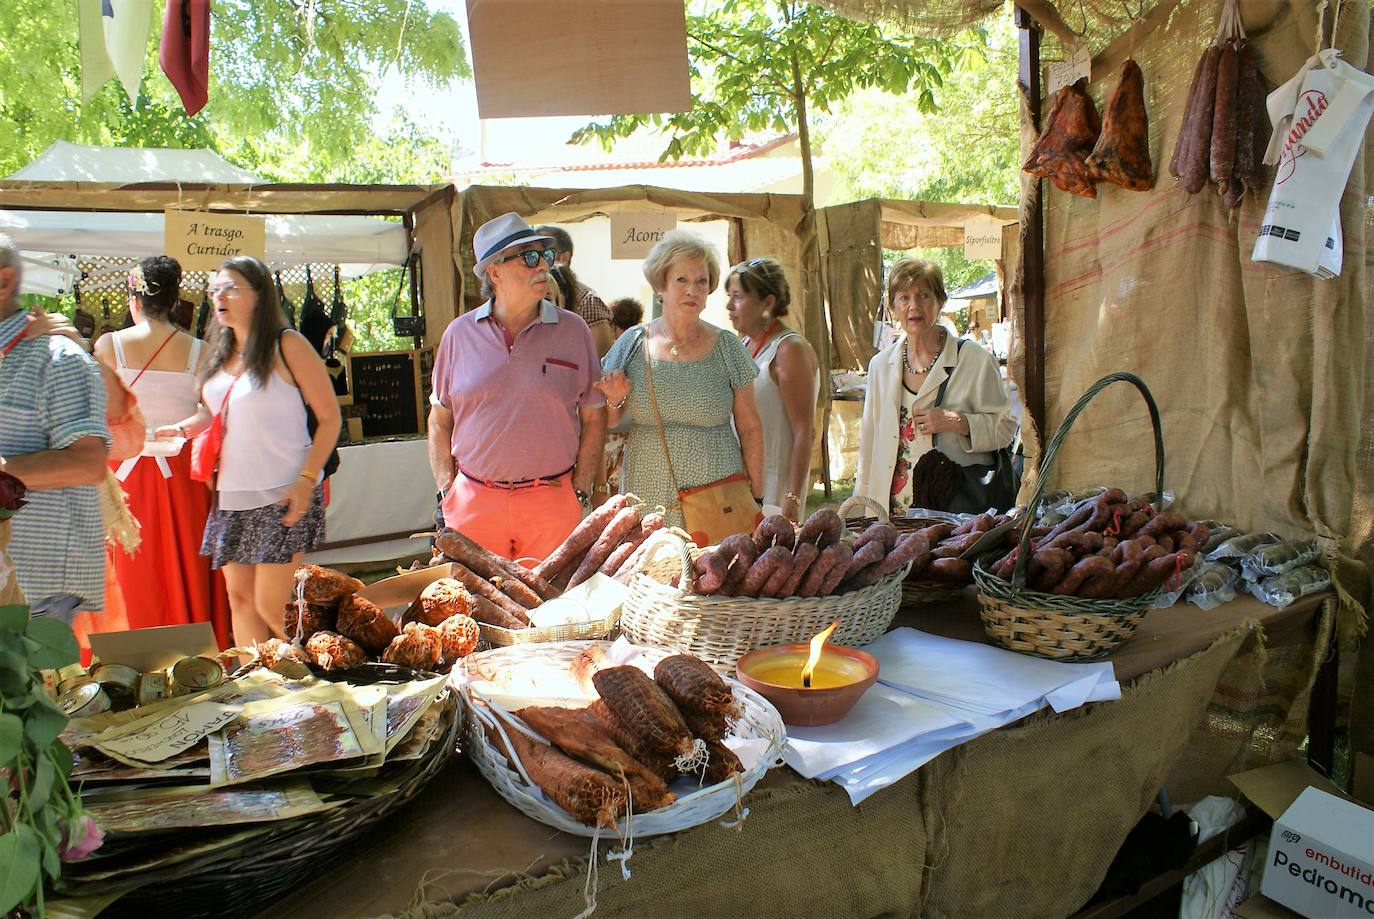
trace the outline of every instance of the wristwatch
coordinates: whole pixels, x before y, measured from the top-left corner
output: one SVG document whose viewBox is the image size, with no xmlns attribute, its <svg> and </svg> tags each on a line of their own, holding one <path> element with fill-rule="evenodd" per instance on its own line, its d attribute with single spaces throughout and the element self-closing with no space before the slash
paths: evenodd
<svg viewBox="0 0 1374 919">
<path fill-rule="evenodd" d="M 587 492 L 575 488 L 574 493 L 580 504 L 585 507 L 589 505 L 589 496 Z"/>
</svg>

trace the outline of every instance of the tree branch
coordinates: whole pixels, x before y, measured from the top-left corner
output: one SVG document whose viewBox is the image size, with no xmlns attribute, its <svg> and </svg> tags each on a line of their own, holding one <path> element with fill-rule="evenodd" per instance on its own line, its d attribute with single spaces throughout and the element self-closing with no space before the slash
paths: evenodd
<svg viewBox="0 0 1374 919">
<path fill-rule="evenodd" d="M 735 55 L 710 43 L 696 35 L 691 35 L 691 39 L 709 50 L 730 60 L 747 70 L 756 70 L 755 66 L 747 63 Z M 784 84 L 769 76 L 762 81 L 772 85 L 785 95 L 790 95 L 790 89 Z"/>
</svg>

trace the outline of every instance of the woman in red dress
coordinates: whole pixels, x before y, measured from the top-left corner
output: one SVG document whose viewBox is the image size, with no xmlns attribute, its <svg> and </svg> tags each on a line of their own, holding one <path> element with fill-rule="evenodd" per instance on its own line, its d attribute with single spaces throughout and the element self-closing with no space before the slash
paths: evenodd
<svg viewBox="0 0 1374 919">
<path fill-rule="evenodd" d="M 227 647 L 230 638 L 228 598 L 223 578 L 198 552 L 211 502 L 211 491 L 189 477 L 191 447 L 183 441 L 149 441 L 141 455 L 114 465 L 127 496 L 129 508 L 141 526 L 141 544 L 132 555 L 118 548 L 113 551 L 115 572 L 125 602 L 130 628 L 160 626 L 205 621 L 212 623 L 221 647 Z M 159 256 L 144 259 L 131 273 L 129 304 L 135 326 L 99 337 L 94 346 L 95 357 L 116 372 L 136 396 L 149 430 L 177 422 L 195 412 L 200 397 L 196 374 L 202 360 L 202 342 L 174 326 L 169 317 L 178 299 L 182 269 L 173 258 Z"/>
</svg>

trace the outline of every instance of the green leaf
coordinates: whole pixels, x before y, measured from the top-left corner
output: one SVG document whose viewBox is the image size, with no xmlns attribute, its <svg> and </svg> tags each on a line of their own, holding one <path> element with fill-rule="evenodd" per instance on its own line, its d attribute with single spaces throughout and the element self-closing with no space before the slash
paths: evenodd
<svg viewBox="0 0 1374 919">
<path fill-rule="evenodd" d="M 57 847 L 54 843 L 45 837 L 40 835 L 39 840 L 41 851 L 41 862 L 43 871 L 51 878 L 55 880 L 61 875 L 61 862 Z"/>
<path fill-rule="evenodd" d="M 16 632 L 23 632 L 29 620 L 29 610 L 27 606 L 21 605 L 5 605 L 0 607 L 0 630 Z"/>
<path fill-rule="evenodd" d="M 30 620 L 25 631 L 26 636 L 29 640 L 29 661 L 36 667 L 46 669 L 57 669 L 76 662 L 79 656 L 76 640 L 70 626 L 58 620 L 46 617 Z"/>
<path fill-rule="evenodd" d="M 28 660 L 25 654 L 19 651 L 0 649 L 0 671 L 5 671 L 26 676 L 29 670 Z"/>
<path fill-rule="evenodd" d="M 24 731 L 24 723 L 17 715 L 2 713 L 0 717 L 0 764 L 9 764 L 18 758 L 21 750 Z M 3 800 L 0 800 L 0 806 L 3 806 Z"/>
<path fill-rule="evenodd" d="M 72 751 L 59 739 L 53 742 L 48 748 L 57 770 L 63 781 L 68 781 L 73 765 Z"/>
<path fill-rule="evenodd" d="M 0 836 L 0 915 L 5 913 L 29 899 L 39 881 L 40 859 L 40 844 L 37 834 L 27 825 L 17 823 L 11 831 Z"/>
<path fill-rule="evenodd" d="M 26 808 L 31 815 L 35 813 L 46 805 L 51 795 L 55 783 L 56 772 L 47 756 L 40 756 L 34 769 L 32 781 L 25 799 Z"/>
<path fill-rule="evenodd" d="M 43 695 L 29 709 L 24 720 L 25 732 L 38 749 L 45 748 L 57 738 L 68 722 L 68 716 L 60 710 L 52 700 Z"/>
</svg>

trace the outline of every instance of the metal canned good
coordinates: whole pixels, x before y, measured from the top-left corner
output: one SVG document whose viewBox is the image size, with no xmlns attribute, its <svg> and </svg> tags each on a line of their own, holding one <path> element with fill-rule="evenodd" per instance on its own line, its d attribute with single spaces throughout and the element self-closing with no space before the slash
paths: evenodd
<svg viewBox="0 0 1374 919">
<path fill-rule="evenodd" d="M 219 685 L 224 679 L 224 668 L 214 660 L 204 657 L 194 656 L 180 659 L 171 669 L 172 693 L 178 695 L 209 689 Z"/>
<path fill-rule="evenodd" d="M 127 697 L 130 701 L 135 697 L 140 673 L 134 668 L 128 665 L 113 663 L 104 663 L 93 669 L 91 676 L 112 696 Z"/>
<path fill-rule="evenodd" d="M 82 685 L 96 682 L 87 674 L 83 672 L 81 674 L 65 679 L 59 684 L 57 688 L 59 696 L 63 695 L 75 688 Z"/>
<path fill-rule="evenodd" d="M 111 708 L 111 700 L 100 684 L 93 681 L 88 681 L 75 686 L 67 692 L 62 694 L 56 702 L 69 717 L 87 717 L 107 711 Z"/>
<path fill-rule="evenodd" d="M 44 692 L 51 698 L 55 699 L 59 694 L 59 675 L 56 669 L 40 669 L 38 672 Z"/>
<path fill-rule="evenodd" d="M 161 671 L 150 671 L 142 674 L 139 680 L 137 699 L 139 705 L 148 705 L 169 696 L 169 682 L 167 674 Z"/>
</svg>

